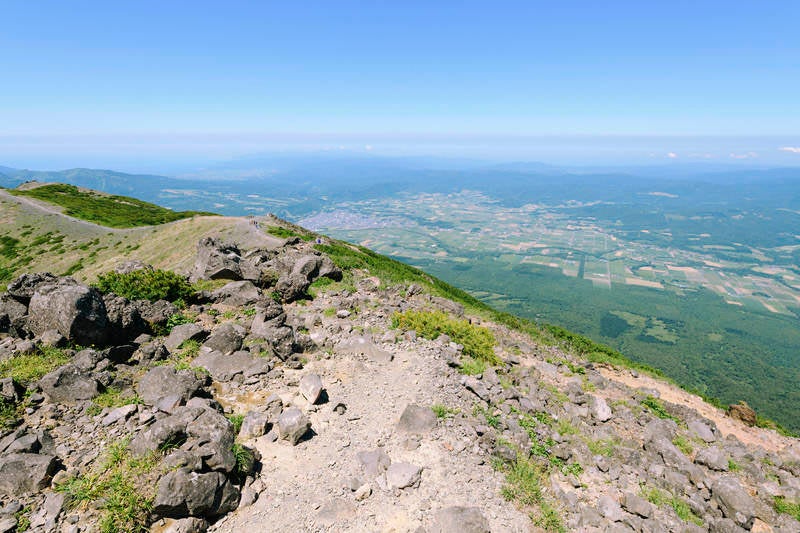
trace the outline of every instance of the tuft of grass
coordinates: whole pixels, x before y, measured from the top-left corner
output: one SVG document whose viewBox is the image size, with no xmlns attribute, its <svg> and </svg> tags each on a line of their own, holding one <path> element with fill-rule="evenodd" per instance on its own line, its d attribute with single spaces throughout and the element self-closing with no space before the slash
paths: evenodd
<svg viewBox="0 0 800 533">
<path fill-rule="evenodd" d="M 312 299 L 318 297 L 322 293 L 326 292 L 338 283 L 336 281 L 330 278 L 326 277 L 320 277 L 313 281 L 307 290 L 307 293 Z"/>
<path fill-rule="evenodd" d="M 641 496 L 651 503 L 659 507 L 666 505 L 671 506 L 680 519 L 686 522 L 691 522 L 699 526 L 703 526 L 703 520 L 693 512 L 687 503 L 679 497 L 654 487 L 649 487 L 642 484 L 641 489 Z"/>
<path fill-rule="evenodd" d="M 123 396 L 121 390 L 113 387 L 109 387 L 92 400 L 92 403 L 101 409 L 104 408 L 111 408 L 120 407 L 126 405 L 137 404 L 141 404 L 142 400 L 136 394 Z"/>
<path fill-rule="evenodd" d="M 46 374 L 67 363 L 70 359 L 63 350 L 58 348 L 46 346 L 41 346 L 33 354 L 17 354 L 8 359 L 0 362 L 0 377 L 11 377 L 22 385 L 26 385 L 39 379 Z"/>
<path fill-rule="evenodd" d="M 232 423 L 233 429 L 235 435 L 238 435 L 242 425 L 244 418 L 244 414 L 233 413 L 235 414 L 231 414 L 225 415 L 227 419 Z"/>
<path fill-rule="evenodd" d="M 728 470 L 731 472 L 737 472 L 741 470 L 741 466 L 731 458 L 729 458 L 728 461 Z"/>
<path fill-rule="evenodd" d="M 11 194 L 30 197 L 63 207 L 66 215 L 109 227 L 118 228 L 127 228 L 162 224 L 199 215 L 214 215 L 214 213 L 191 211 L 176 212 L 154 204 L 125 196 L 101 194 L 93 191 L 81 190 L 77 186 L 62 184 L 48 184 L 36 188 L 24 190 L 8 190 Z"/>
<path fill-rule="evenodd" d="M 611 437 L 607 439 L 587 440 L 586 443 L 590 451 L 594 455 L 599 455 L 607 457 L 613 456 L 614 450 L 619 443 L 619 439 Z"/>
<path fill-rule="evenodd" d="M 451 408 L 439 403 L 431 405 L 432 410 L 438 418 L 442 419 L 450 417 L 455 415 L 460 411 L 457 409 Z"/>
<path fill-rule="evenodd" d="M 683 454 L 687 455 L 691 455 L 693 451 L 693 447 L 688 439 L 681 435 L 677 435 L 673 438 L 672 442 Z"/>
<path fill-rule="evenodd" d="M 5 399 L 0 399 L 0 431 L 10 430 L 16 427 L 21 423 L 23 416 L 23 407 Z"/>
<path fill-rule="evenodd" d="M 416 311 L 411 310 L 401 313 L 395 313 L 392 318 L 392 327 L 407 330 L 414 330 L 419 335 L 428 339 L 435 339 L 444 334 L 448 335 L 453 341 L 463 346 L 463 351 L 466 355 L 485 362 L 491 365 L 497 365 L 501 362 L 494 352 L 496 341 L 493 334 L 486 328 L 471 324 L 468 320 L 454 318 L 442 311 Z"/>
<path fill-rule="evenodd" d="M 477 359 L 470 357 L 463 357 L 460 363 L 458 370 L 461 373 L 467 375 L 479 375 L 486 371 L 487 365 L 485 361 Z"/>
<path fill-rule="evenodd" d="M 315 236 L 308 232 L 297 231 L 280 226 L 271 225 L 266 227 L 266 232 L 274 236 L 285 239 L 296 237 L 300 238 L 301 240 L 308 241 L 314 240 Z"/>
<path fill-rule="evenodd" d="M 252 450 L 245 446 L 239 443 L 234 443 L 232 450 L 236 461 L 236 465 L 233 473 L 235 477 L 241 480 L 245 478 L 250 471 L 254 460 L 254 454 Z"/>
<path fill-rule="evenodd" d="M 473 408 L 473 416 L 482 416 L 486 421 L 487 425 L 495 429 L 499 429 L 501 424 L 501 420 L 499 416 L 493 415 L 489 409 L 485 408 L 478 404 L 475 404 Z"/>
<path fill-rule="evenodd" d="M 773 500 L 773 507 L 776 512 L 782 514 L 788 514 L 800 522 L 800 502 L 792 502 L 781 496 L 776 496 Z"/>
<path fill-rule="evenodd" d="M 658 399 L 652 396 L 648 396 L 640 403 L 652 413 L 659 418 L 664 419 L 671 419 L 678 423 L 682 422 L 676 417 L 667 412 L 662 402 Z"/>
<path fill-rule="evenodd" d="M 515 502 L 520 506 L 531 508 L 531 517 L 535 524 L 546 531 L 562 533 L 567 531 L 555 507 L 545 496 L 543 488 L 547 483 L 547 471 L 539 464 L 518 454 L 515 463 L 496 463 L 496 467 L 506 474 L 506 483 L 500 492 L 506 500 Z"/>
<path fill-rule="evenodd" d="M 158 476 L 156 470 L 159 459 L 156 454 L 142 458 L 133 458 L 128 449 L 128 440 L 124 440 L 109 446 L 102 461 L 89 473 L 70 478 L 55 487 L 56 491 L 66 494 L 67 505 L 70 509 L 95 507 L 101 511 L 99 530 L 103 533 L 140 533 L 146 531 L 155 493 L 155 486 Z"/>
</svg>

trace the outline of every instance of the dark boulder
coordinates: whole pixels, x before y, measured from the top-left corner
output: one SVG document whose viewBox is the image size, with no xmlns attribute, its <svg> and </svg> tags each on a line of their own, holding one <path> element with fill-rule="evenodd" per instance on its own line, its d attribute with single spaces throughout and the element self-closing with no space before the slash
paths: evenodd
<svg viewBox="0 0 800 533">
<path fill-rule="evenodd" d="M 24 326 L 24 318 L 27 313 L 27 306 L 9 295 L 5 294 L 0 296 L 0 332 L 9 333 L 16 335 L 23 332 L 17 330 L 17 326 Z"/>
<path fill-rule="evenodd" d="M 48 272 L 43 273 L 30 273 L 22 275 L 8 285 L 7 290 L 7 294 L 22 303 L 27 305 L 33 296 L 38 287 L 44 284 L 51 284 L 57 282 L 59 278 Z"/>
<path fill-rule="evenodd" d="M 157 517 L 180 518 L 191 516 L 213 518 L 220 516 L 237 508 L 240 494 L 238 489 L 222 474 L 218 472 L 201 473 L 193 472 L 184 467 L 166 474 L 161 478 L 158 484 L 157 494 L 153 504 L 153 512 Z"/>
<path fill-rule="evenodd" d="M 282 275 L 278 280 L 275 286 L 275 290 L 280 296 L 283 302 L 291 302 L 305 296 L 310 283 L 306 276 L 299 274 L 291 274 L 287 275 Z"/>
<path fill-rule="evenodd" d="M 131 339 L 148 330 L 148 326 L 146 321 L 142 317 L 138 306 L 132 303 L 125 298 L 112 294 L 105 294 L 103 299 L 107 314 L 109 323 L 114 333 L 112 334 L 118 339 Z"/>
<path fill-rule="evenodd" d="M 251 281 L 244 280 L 242 281 L 233 281 L 218 289 L 211 294 L 212 300 L 220 304 L 239 307 L 252 305 L 259 301 L 262 297 L 260 291 Z"/>
<path fill-rule="evenodd" d="M 204 385 L 196 376 L 194 371 L 188 370 L 177 371 L 172 366 L 157 366 L 149 371 L 140 379 L 136 389 L 139 396 L 146 405 L 155 406 L 161 399 L 171 396 L 176 396 L 180 398 L 180 403 L 185 404 Z"/>
<path fill-rule="evenodd" d="M 67 339 L 76 343 L 86 345 L 103 344 L 109 339 L 110 329 L 106 308 L 101 294 L 95 289 L 80 284 L 70 278 L 61 278 L 57 281 L 38 285 L 30 301 L 28 308 L 28 328 L 33 334 L 38 336 L 49 330 L 56 330 Z"/>
<path fill-rule="evenodd" d="M 67 364 L 47 374 L 39 380 L 39 387 L 50 402 L 68 404 L 94 398 L 100 393 L 99 382 L 88 373 L 71 364 Z"/>
<path fill-rule="evenodd" d="M 0 494 L 12 498 L 18 497 L 25 494 L 42 490 L 48 487 L 52 478 L 58 467 L 57 461 L 54 456 L 28 453 L 14 453 L 0 457 Z"/>
<path fill-rule="evenodd" d="M 223 242 L 215 238 L 207 237 L 200 240 L 198 244 L 198 251 L 192 276 L 193 280 L 204 279 L 226 279 L 237 281 L 242 279 L 242 273 L 240 265 L 241 257 L 238 247 L 233 244 Z"/>
</svg>

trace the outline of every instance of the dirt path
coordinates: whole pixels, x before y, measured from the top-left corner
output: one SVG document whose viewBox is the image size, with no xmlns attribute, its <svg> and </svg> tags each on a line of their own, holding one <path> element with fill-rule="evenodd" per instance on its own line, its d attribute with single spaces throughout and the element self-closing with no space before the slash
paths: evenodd
<svg viewBox="0 0 800 533">
<path fill-rule="evenodd" d="M 748 446 L 758 446 L 769 452 L 779 452 L 797 441 L 786 437 L 774 431 L 755 427 L 750 427 L 739 421 L 726 416 L 725 412 L 707 403 L 698 396 L 672 385 L 642 374 L 635 377 L 626 369 L 613 369 L 605 367 L 600 370 L 604 377 L 635 389 L 652 389 L 657 390 L 662 400 L 676 404 L 683 405 L 696 411 L 702 416 L 714 422 L 724 436 L 732 435 Z"/>
</svg>

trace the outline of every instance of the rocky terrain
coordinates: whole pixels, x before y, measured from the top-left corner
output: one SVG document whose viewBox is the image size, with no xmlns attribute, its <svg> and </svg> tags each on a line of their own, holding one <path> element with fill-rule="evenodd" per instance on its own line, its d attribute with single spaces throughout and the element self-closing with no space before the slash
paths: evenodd
<svg viewBox="0 0 800 533">
<path fill-rule="evenodd" d="M 732 417 L 673 386 L 628 369 L 590 363 L 565 348 L 540 344 L 525 334 L 493 322 L 417 284 L 394 282 L 321 253 L 313 244 L 295 237 L 249 248 L 208 236 L 199 242 L 190 277 L 200 291 L 174 301 L 131 299 L 52 274 L 26 274 L 14 280 L 0 298 L 0 533 L 15 531 L 295 531 L 496 532 L 537 531 L 800 531 L 800 441 L 750 426 L 746 408 L 735 408 Z M 117 265 L 118 279 L 153 268 L 137 261 Z"/>
</svg>

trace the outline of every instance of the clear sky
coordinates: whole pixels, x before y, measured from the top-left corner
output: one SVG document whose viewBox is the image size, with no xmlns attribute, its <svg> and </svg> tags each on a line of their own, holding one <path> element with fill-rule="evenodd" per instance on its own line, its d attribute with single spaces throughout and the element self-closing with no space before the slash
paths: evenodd
<svg viewBox="0 0 800 533">
<path fill-rule="evenodd" d="M 799 1 L 471 1 L 288 1 L 280 2 L 78 1 L 5 0 L 0 13 L 0 164 L 18 164 L 60 154 L 91 162 L 107 157 L 224 157 L 283 148 L 310 150 L 328 148 L 391 154 L 415 153 L 584 162 L 705 159 L 800 164 L 800 8 Z"/>
</svg>

